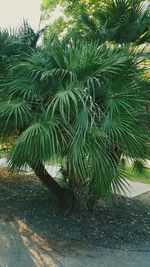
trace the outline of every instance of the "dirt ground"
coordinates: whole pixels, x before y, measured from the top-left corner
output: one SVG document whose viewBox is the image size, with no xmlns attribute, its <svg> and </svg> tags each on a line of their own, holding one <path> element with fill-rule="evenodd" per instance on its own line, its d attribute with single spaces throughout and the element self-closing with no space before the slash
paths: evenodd
<svg viewBox="0 0 150 267">
<path fill-rule="evenodd" d="M 149 193 L 142 198 L 134 200 L 129 199 L 119 204 L 101 208 L 97 211 L 69 214 L 57 209 L 52 201 L 46 194 L 40 182 L 34 177 L 22 175 L 18 177 L 3 171 L 0 175 L 0 267 L 96 267 L 150 267 L 150 208 Z"/>
</svg>

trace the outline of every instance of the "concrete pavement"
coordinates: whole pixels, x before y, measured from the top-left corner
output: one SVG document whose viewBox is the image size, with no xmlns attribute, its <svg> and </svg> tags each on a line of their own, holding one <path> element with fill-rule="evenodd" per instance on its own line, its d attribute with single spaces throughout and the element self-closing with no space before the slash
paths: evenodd
<svg viewBox="0 0 150 267">
<path fill-rule="evenodd" d="M 137 251 L 119 250 L 110 249 L 106 248 L 89 246 L 82 243 L 70 240 L 62 240 L 56 237 L 51 234 L 51 242 L 47 242 L 44 238 L 31 230 L 24 222 L 18 221 L 8 222 L 4 221 L 0 221 L 0 267 L 150 267 L 150 251 L 144 252 Z"/>
</svg>

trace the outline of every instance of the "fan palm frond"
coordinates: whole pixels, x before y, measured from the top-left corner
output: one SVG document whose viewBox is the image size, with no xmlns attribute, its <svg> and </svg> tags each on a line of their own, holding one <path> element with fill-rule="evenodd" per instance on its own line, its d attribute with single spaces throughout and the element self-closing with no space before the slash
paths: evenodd
<svg viewBox="0 0 150 267">
<path fill-rule="evenodd" d="M 31 122 L 33 118 L 30 105 L 23 101 L 19 100 L 18 101 L 16 100 L 17 101 L 1 102 L 0 110 L 1 128 L 1 134 L 5 134 L 11 130 L 12 131 L 21 128 L 23 128 Z"/>
</svg>

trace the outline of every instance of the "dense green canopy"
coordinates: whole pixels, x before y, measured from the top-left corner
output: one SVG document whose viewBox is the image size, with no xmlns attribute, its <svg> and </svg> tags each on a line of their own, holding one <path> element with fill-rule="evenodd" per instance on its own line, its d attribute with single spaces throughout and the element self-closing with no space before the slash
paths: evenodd
<svg viewBox="0 0 150 267">
<path fill-rule="evenodd" d="M 78 20 L 74 20 L 74 28 L 70 29 L 66 36 L 46 36 L 41 43 L 37 45 L 38 38 L 43 29 L 36 34 L 27 24 L 17 32 L 12 32 L 1 30 L 0 35 L 1 50 L 0 89 L 0 133 L 2 137 L 15 135 L 16 137 L 10 156 L 11 168 L 20 169 L 26 162 L 30 165 L 42 181 L 58 196 L 61 192 L 60 187 L 54 179 L 48 175 L 44 169 L 44 164 L 49 161 L 61 160 L 63 167 L 63 173 L 68 182 L 67 186 L 73 193 L 81 190 L 84 194 L 83 198 L 88 198 L 91 194 L 95 196 L 109 195 L 111 191 L 119 191 L 125 183 L 125 175 L 120 167 L 122 157 L 130 157 L 137 167 L 141 167 L 150 156 L 150 145 L 149 141 L 150 131 L 149 107 L 150 103 L 150 90 L 147 64 L 148 52 L 147 45 L 139 46 L 141 38 L 147 42 L 148 30 L 144 30 L 144 25 L 148 25 L 148 11 L 143 12 L 140 1 L 137 1 L 137 8 L 133 7 L 126 10 L 128 16 L 116 19 L 116 15 L 123 10 L 119 5 L 132 4 L 129 0 L 118 0 L 105 3 L 102 9 L 95 12 L 94 5 L 91 17 L 88 9 L 82 13 Z M 131 26 L 129 31 L 122 32 L 126 23 Z M 132 31 L 134 24 L 138 30 L 140 25 L 141 31 Z"/>
<path fill-rule="evenodd" d="M 1 96 L 0 119 L 1 134 L 6 135 L 18 130 L 19 135 L 14 145 L 11 155 L 12 165 L 19 168 L 27 162 L 31 164 L 38 162 L 44 162 L 57 157 L 67 160 L 70 165 L 70 179 L 75 179 L 77 183 L 86 183 L 90 184 L 90 190 L 100 194 L 109 192 L 111 187 L 115 189 L 122 185 L 122 180 L 123 176 L 120 171 L 118 165 L 121 155 L 143 160 L 148 157 L 149 148 L 148 139 L 148 112 L 147 108 L 149 93 L 149 89 L 143 76 L 144 70 L 140 65 L 141 58 L 136 50 L 131 47 L 120 48 L 110 45 L 98 45 L 92 42 L 90 43 L 74 41 L 69 43 L 64 41 L 51 40 L 40 48 L 25 56 L 24 60 L 19 60 L 14 64 L 12 64 L 11 71 L 6 80 L 1 87 L 0 92 Z"/>
</svg>

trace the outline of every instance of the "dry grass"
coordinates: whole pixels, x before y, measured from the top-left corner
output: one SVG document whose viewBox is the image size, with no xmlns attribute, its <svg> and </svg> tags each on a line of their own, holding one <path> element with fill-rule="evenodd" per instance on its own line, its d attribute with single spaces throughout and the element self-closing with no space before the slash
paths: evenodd
<svg viewBox="0 0 150 267">
<path fill-rule="evenodd" d="M 17 173 L 19 172 L 12 172 L 5 167 L 0 166 L 0 178 L 9 178 L 7 179 L 13 178 L 11 179 L 16 178 L 23 178 L 27 176 L 29 176 L 25 173 L 21 172 Z"/>
<path fill-rule="evenodd" d="M 16 174 L 14 173 L 13 173 L 6 168 L 4 167 L 0 167 L 0 177 L 5 178 L 14 178 L 14 175 L 16 178 Z"/>
</svg>

